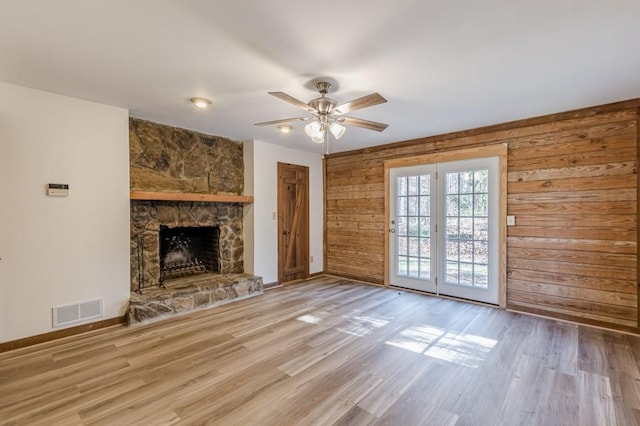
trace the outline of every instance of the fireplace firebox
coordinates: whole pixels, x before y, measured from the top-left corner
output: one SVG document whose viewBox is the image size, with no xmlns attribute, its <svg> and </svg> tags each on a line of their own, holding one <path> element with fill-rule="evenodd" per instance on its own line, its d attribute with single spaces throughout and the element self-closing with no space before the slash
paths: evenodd
<svg viewBox="0 0 640 426">
<path fill-rule="evenodd" d="M 170 227 L 162 225 L 159 230 L 160 250 L 160 283 L 168 279 L 209 272 L 220 273 L 219 226 L 185 227 Z"/>
</svg>

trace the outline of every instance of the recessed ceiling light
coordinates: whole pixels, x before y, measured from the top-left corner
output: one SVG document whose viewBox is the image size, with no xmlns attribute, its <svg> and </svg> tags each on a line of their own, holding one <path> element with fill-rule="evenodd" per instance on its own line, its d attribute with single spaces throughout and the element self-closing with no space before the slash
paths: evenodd
<svg viewBox="0 0 640 426">
<path fill-rule="evenodd" d="M 290 133 L 292 130 L 292 126 L 288 125 L 281 125 L 277 127 L 279 129 L 281 133 Z"/>
<path fill-rule="evenodd" d="M 195 105 L 195 106 L 202 109 L 206 108 L 212 103 L 211 100 L 204 98 L 198 97 L 194 97 L 189 100 Z"/>
</svg>

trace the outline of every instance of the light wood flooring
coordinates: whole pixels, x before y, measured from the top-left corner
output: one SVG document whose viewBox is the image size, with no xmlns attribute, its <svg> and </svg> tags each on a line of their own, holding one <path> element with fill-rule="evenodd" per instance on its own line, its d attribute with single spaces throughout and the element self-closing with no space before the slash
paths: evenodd
<svg viewBox="0 0 640 426">
<path fill-rule="evenodd" d="M 261 296 L 152 324 L 132 327 L 120 326 L 0 354 L 0 424 L 57 425 L 92 424 L 117 425 L 211 424 L 224 425 L 334 425 L 640 425 L 640 337 L 507 312 L 494 308 L 367 285 L 325 276 L 271 291 Z"/>
</svg>

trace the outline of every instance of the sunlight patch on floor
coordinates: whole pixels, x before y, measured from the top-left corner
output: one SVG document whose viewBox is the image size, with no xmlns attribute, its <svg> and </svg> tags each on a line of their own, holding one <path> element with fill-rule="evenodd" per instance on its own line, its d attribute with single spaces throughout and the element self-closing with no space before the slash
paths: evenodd
<svg viewBox="0 0 640 426">
<path fill-rule="evenodd" d="M 430 357 L 465 366 L 476 368 L 480 366 L 492 348 L 497 344 L 496 340 L 491 339 L 480 336 L 453 331 L 448 331 L 438 327 L 422 325 L 408 328 L 402 331 L 395 337 L 385 342 L 386 344 L 414 352 L 423 354 Z"/>
<path fill-rule="evenodd" d="M 365 316 L 354 316 L 348 318 L 348 323 L 346 327 L 340 327 L 336 330 L 346 333 L 362 337 L 370 333 L 376 329 L 383 327 L 389 323 L 389 321 L 378 318 L 371 317 Z"/>
<path fill-rule="evenodd" d="M 315 316 L 308 314 L 296 318 L 297 320 L 305 322 L 311 324 L 320 324 L 322 321 L 322 319 L 316 316 Z"/>
</svg>

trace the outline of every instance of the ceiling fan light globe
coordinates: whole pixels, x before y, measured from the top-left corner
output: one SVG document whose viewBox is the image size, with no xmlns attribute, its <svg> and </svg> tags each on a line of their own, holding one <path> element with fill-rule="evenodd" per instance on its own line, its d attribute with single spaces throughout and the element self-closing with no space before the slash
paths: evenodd
<svg viewBox="0 0 640 426">
<path fill-rule="evenodd" d="M 311 140 L 316 143 L 320 144 L 324 143 L 324 132 L 321 132 L 319 135 L 311 137 Z"/>
<path fill-rule="evenodd" d="M 335 122 L 334 122 L 330 125 L 329 129 L 337 141 L 339 139 L 343 136 L 344 132 L 345 134 L 346 129 L 345 127 Z"/>
<path fill-rule="evenodd" d="M 313 121 L 305 126 L 305 132 L 308 137 L 313 138 L 318 136 L 322 134 L 321 124 L 317 121 Z"/>
</svg>

